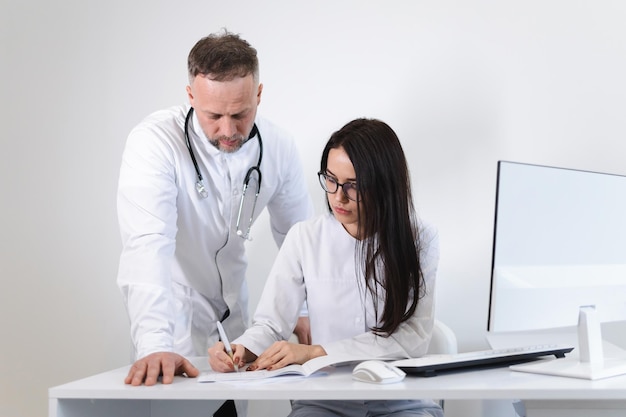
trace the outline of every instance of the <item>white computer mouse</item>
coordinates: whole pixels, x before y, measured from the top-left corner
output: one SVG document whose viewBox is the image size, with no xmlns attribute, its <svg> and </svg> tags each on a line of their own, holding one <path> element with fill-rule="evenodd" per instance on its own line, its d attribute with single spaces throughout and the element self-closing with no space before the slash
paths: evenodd
<svg viewBox="0 0 626 417">
<path fill-rule="evenodd" d="M 355 366 L 352 373 L 352 378 L 357 381 L 382 384 L 393 383 L 403 380 L 406 375 L 404 371 L 383 361 L 377 360 L 368 360 L 360 363 Z"/>
</svg>

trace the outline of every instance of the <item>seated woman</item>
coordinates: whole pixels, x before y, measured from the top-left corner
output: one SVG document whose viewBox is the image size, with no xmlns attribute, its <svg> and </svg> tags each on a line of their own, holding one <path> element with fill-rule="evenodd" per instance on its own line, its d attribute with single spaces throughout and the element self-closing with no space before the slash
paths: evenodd
<svg viewBox="0 0 626 417">
<path fill-rule="evenodd" d="M 295 363 L 301 364 L 321 355 L 351 354 L 355 357 L 407 358 L 421 356 L 426 352 L 434 322 L 434 286 L 439 254 L 437 233 L 417 219 L 413 205 L 407 162 L 397 135 L 386 123 L 372 119 L 358 119 L 349 123 L 331 136 L 322 154 L 319 176 L 320 183 L 326 194 L 329 213 L 293 226 L 279 251 L 255 313 L 253 326 L 232 343 L 233 361 L 224 351 L 221 341 L 209 349 L 209 361 L 212 369 L 222 372 L 233 371 L 234 366 L 252 362 L 249 369 L 276 369 Z M 442 409 L 431 400 L 315 401 L 295 400 L 290 416 L 443 416 Z M 308 306 L 312 345 L 288 343 L 304 300 Z"/>
</svg>

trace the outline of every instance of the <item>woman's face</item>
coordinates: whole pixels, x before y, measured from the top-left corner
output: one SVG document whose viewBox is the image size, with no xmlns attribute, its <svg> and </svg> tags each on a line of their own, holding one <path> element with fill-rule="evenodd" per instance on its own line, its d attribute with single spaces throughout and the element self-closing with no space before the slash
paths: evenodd
<svg viewBox="0 0 626 417">
<path fill-rule="evenodd" d="M 358 221 L 358 206 L 357 202 L 347 198 L 341 187 L 333 194 L 327 193 L 328 202 L 336 219 L 341 223 L 349 234 L 357 239 Z M 340 184 L 351 183 L 356 184 L 357 180 L 353 164 L 343 148 L 342 147 L 329 150 L 327 165 L 326 174 Z"/>
</svg>

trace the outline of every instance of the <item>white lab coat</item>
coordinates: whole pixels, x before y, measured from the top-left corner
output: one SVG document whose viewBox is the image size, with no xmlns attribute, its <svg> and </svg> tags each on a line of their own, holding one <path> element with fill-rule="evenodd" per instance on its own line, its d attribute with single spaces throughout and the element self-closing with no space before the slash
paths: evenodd
<svg viewBox="0 0 626 417">
<path fill-rule="evenodd" d="M 419 300 L 418 308 L 410 319 L 402 323 L 390 337 L 378 337 L 369 330 L 376 322 L 371 294 L 365 288 L 362 271 L 357 272 L 355 261 L 356 240 L 348 234 L 332 213 L 328 213 L 296 225 L 289 232 L 272 268 L 253 319 L 253 326 L 232 343 L 243 345 L 258 356 L 275 341 L 288 339 L 303 301 L 307 302 L 313 344 L 320 344 L 328 354 L 349 355 L 356 357 L 375 357 L 398 358 L 418 357 L 426 352 L 431 335 L 434 321 L 434 288 L 439 256 L 438 236 L 434 227 L 423 225 L 421 229 L 422 252 L 420 259 L 426 285 L 426 295 Z M 379 312 L 384 308 L 384 296 L 379 301 Z"/>
<path fill-rule="evenodd" d="M 208 142 L 194 114 L 189 130 L 192 146 L 209 195 L 202 199 L 195 188 L 196 174 L 184 139 L 184 125 L 189 106 L 175 107 L 152 113 L 130 132 L 123 155 L 118 188 L 118 214 L 123 246 L 117 279 L 129 313 L 132 338 L 138 359 L 156 351 L 174 351 L 184 355 L 206 355 L 206 349 L 218 340 L 215 322 L 229 309 L 230 315 L 223 325 L 231 338 L 242 333 L 249 323 L 247 310 L 248 296 L 245 278 L 247 264 L 243 239 L 234 233 L 244 178 L 249 168 L 257 164 L 260 143 L 256 137 L 246 142 L 240 150 L 231 154 L 221 152 Z M 266 206 L 269 210 L 272 233 L 277 244 L 281 244 L 292 224 L 312 216 L 313 209 L 296 146 L 293 139 L 267 120 L 259 116 L 255 121 L 263 139 L 262 186 L 255 211 L 255 219 Z M 242 227 L 247 227 L 248 219 L 242 219 Z M 255 191 L 249 188 L 247 197 Z"/>
</svg>

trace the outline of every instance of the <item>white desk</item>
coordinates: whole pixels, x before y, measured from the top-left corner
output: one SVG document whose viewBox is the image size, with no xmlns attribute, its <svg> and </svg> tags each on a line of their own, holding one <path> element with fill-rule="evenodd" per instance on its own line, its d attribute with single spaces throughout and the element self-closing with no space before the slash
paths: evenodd
<svg viewBox="0 0 626 417">
<path fill-rule="evenodd" d="M 528 417 L 595 416 L 626 416 L 626 376 L 594 381 L 513 372 L 503 368 L 457 373 L 425 378 L 407 376 L 403 382 L 389 385 L 380 385 L 356 382 L 351 379 L 350 367 L 336 368 L 326 375 L 313 377 L 233 386 L 225 383 L 198 383 L 196 379 L 177 377 L 172 385 L 164 385 L 132 387 L 123 383 L 128 367 L 118 369 L 51 388 L 49 392 L 49 417 L 121 417 L 210 416 L 224 399 L 274 400 L 297 399 L 390 399 L 435 398 L 451 400 L 512 399 L 523 399 L 527 408 Z M 196 360 L 195 364 L 202 364 L 206 359 Z"/>
</svg>

